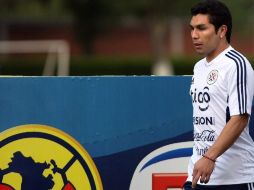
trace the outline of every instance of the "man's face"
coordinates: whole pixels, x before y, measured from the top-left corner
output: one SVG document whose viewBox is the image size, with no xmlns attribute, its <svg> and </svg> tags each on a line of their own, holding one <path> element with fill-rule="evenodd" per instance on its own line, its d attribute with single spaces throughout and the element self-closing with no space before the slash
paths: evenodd
<svg viewBox="0 0 254 190">
<path fill-rule="evenodd" d="M 194 47 L 197 52 L 198 53 L 209 57 L 210 56 L 211 56 L 211 58 L 218 48 L 219 43 L 220 39 L 219 34 L 216 33 L 214 25 L 209 22 L 209 18 L 208 15 L 202 14 L 198 14 L 194 16 L 193 16 L 190 23 L 191 32 L 191 36 L 194 46 Z"/>
</svg>

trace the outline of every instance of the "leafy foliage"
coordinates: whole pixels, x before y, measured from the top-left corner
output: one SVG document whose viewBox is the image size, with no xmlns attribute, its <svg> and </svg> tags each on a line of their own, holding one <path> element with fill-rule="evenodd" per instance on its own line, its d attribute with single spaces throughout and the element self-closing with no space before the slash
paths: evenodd
<svg viewBox="0 0 254 190">
<path fill-rule="evenodd" d="M 94 40 L 99 33 L 104 31 L 113 24 L 120 23 L 127 17 L 142 20 L 148 21 L 152 19 L 159 20 L 163 20 L 167 21 L 170 17 L 189 18 L 190 12 L 190 7 L 201 0 L 180 0 L 176 1 L 168 0 L 137 0 L 133 1 L 127 0 L 53 0 L 0 0 L 0 17 L 2 20 L 7 18 L 22 19 L 53 19 L 51 18 L 60 19 L 72 19 L 74 20 L 78 38 L 81 43 L 84 44 L 87 54 L 93 54 L 93 44 Z M 233 29 L 238 32 L 244 32 L 248 34 L 254 30 L 253 26 L 254 15 L 253 11 L 254 7 L 254 0 L 221 0 L 227 4 L 232 12 L 234 27 Z"/>
<path fill-rule="evenodd" d="M 59 18 L 61 17 L 67 19 L 65 18 L 70 18 L 71 16 L 68 11 L 64 8 L 62 0 L 52 0 L 54 1 L 46 0 L 1 0 L 0 3 L 0 16 L 1 18 L 26 19 L 40 19 L 55 18 Z"/>
</svg>

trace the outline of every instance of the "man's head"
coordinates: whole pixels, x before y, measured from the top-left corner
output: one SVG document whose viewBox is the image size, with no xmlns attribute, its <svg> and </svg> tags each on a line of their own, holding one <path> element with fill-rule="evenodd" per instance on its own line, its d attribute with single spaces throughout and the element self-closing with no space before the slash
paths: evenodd
<svg viewBox="0 0 254 190">
<path fill-rule="evenodd" d="M 191 34 L 192 40 L 196 51 L 200 54 L 205 55 L 208 61 L 210 61 L 220 54 L 223 50 L 227 48 L 230 42 L 231 31 L 232 27 L 232 22 L 231 15 L 228 9 L 225 5 L 221 3 L 216 0 L 203 0 L 203 1 L 194 6 L 191 10 L 192 17 L 190 22 Z"/>
<path fill-rule="evenodd" d="M 232 30 L 232 17 L 230 12 L 226 5 L 216 0 L 203 0 L 203 1 L 197 4 L 193 7 L 191 9 L 191 15 L 194 16 L 201 14 L 208 15 L 209 21 L 210 23 L 214 25 L 215 29 L 216 33 L 222 25 L 226 25 L 227 26 L 227 30 L 226 37 L 228 43 L 230 43 L 231 36 Z"/>
</svg>

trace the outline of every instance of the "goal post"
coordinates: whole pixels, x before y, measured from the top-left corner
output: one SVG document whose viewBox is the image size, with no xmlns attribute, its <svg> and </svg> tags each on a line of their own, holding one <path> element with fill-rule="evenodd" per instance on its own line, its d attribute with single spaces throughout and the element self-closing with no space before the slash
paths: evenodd
<svg viewBox="0 0 254 190">
<path fill-rule="evenodd" d="M 70 60 L 70 51 L 69 44 L 64 40 L 19 40 L 17 41 L 0 41 L 0 54 L 21 53 L 46 53 L 47 57 L 45 63 L 45 64 L 42 75 L 47 76 L 53 75 L 54 73 L 55 68 L 57 65 L 57 76 L 68 76 L 69 74 Z"/>
</svg>

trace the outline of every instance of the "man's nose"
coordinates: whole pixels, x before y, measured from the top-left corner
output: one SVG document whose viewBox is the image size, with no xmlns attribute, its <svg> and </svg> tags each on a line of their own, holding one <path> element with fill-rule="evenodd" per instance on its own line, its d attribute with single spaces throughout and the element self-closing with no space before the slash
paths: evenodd
<svg viewBox="0 0 254 190">
<path fill-rule="evenodd" d="M 196 29 L 194 29 L 191 31 L 191 35 L 192 39 L 197 39 L 198 37 L 198 33 Z"/>
</svg>

